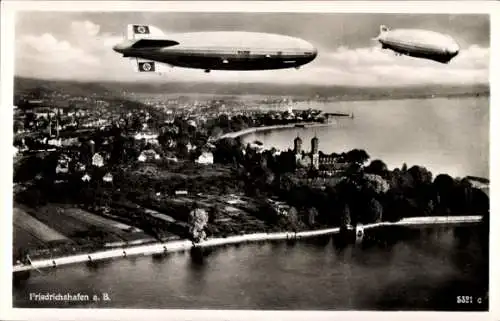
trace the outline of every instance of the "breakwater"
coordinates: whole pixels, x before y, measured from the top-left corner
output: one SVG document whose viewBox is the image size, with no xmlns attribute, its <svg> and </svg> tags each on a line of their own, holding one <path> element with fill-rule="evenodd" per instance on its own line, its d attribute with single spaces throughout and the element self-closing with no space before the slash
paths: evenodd
<svg viewBox="0 0 500 321">
<path fill-rule="evenodd" d="M 125 257 L 137 255 L 148 255 L 184 251 L 189 250 L 194 247 L 206 247 L 236 244 L 248 242 L 275 240 L 292 240 L 311 237 L 336 234 L 340 232 L 340 227 L 310 231 L 294 232 L 259 233 L 240 235 L 223 238 L 212 238 L 195 244 L 188 240 L 173 241 L 162 243 L 158 243 L 106 250 L 69 256 L 31 261 L 31 264 L 18 264 L 13 267 L 13 272 L 19 272 L 59 266 L 82 262 L 90 262 L 119 257 Z M 470 216 L 422 217 L 405 218 L 397 222 L 383 222 L 361 225 L 357 228 L 370 229 L 385 226 L 405 226 L 426 225 L 441 224 L 480 223 L 483 217 L 478 215 L 474 216 Z"/>
<path fill-rule="evenodd" d="M 287 129 L 298 127 L 304 128 L 319 127 L 324 127 L 331 126 L 333 123 L 320 123 L 300 122 L 302 123 L 297 123 L 281 125 L 266 126 L 258 127 L 253 127 L 238 131 L 224 134 L 218 138 L 218 140 L 228 138 L 235 138 L 258 132 L 268 131 L 272 130 Z"/>
</svg>

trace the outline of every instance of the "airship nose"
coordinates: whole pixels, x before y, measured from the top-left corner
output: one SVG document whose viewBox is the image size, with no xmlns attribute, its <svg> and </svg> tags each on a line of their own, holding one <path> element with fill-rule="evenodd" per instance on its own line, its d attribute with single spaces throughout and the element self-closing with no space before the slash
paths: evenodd
<svg viewBox="0 0 500 321">
<path fill-rule="evenodd" d="M 318 52 L 317 48 L 314 48 L 313 46 L 312 51 L 312 57 L 315 58 L 317 57 L 318 53 Z"/>
<path fill-rule="evenodd" d="M 448 46 L 447 50 L 450 55 L 454 57 L 455 56 L 459 54 L 460 49 L 459 45 L 455 42 Z"/>
<path fill-rule="evenodd" d="M 312 59 L 315 59 L 318 54 L 318 50 L 311 44 L 307 42 L 304 44 L 304 48 L 306 51 L 306 55 Z"/>
</svg>

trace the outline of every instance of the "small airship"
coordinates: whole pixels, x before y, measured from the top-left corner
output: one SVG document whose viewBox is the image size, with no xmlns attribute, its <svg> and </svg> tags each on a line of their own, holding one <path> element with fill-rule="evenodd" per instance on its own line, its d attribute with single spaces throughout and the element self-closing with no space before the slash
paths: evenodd
<svg viewBox="0 0 500 321">
<path fill-rule="evenodd" d="M 113 50 L 132 60 L 134 69 L 138 72 L 160 72 L 163 66 L 203 69 L 206 73 L 215 70 L 267 70 L 291 68 L 297 68 L 314 60 L 317 55 L 317 49 L 307 41 L 298 38 L 276 34 L 232 31 L 195 32 L 174 34 L 167 36 L 158 28 L 150 25 L 138 25 L 128 24 L 127 29 L 127 35 L 124 41 L 114 46 Z"/>
<path fill-rule="evenodd" d="M 382 49 L 389 49 L 393 51 L 398 55 L 405 55 L 417 58 L 427 59 L 446 64 L 450 62 L 454 57 L 458 55 L 460 48 L 457 42 L 451 36 L 432 31 L 419 29 L 396 29 L 392 30 L 383 25 L 380 28 L 380 33 L 378 37 L 373 38 L 382 44 Z"/>
</svg>

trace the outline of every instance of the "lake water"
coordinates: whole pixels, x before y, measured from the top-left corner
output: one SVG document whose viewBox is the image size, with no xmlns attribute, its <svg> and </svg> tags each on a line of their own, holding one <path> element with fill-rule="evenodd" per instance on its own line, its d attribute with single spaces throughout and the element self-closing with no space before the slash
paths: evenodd
<svg viewBox="0 0 500 321">
<path fill-rule="evenodd" d="M 477 226 L 463 229 L 453 228 L 378 230 L 376 239 L 392 245 L 365 247 L 366 243 L 341 249 L 338 243 L 329 238 L 296 242 L 293 246 L 284 242 L 248 244 L 218 248 L 206 253 L 173 253 L 164 258 L 140 257 L 101 262 L 94 266 L 80 264 L 32 273 L 30 278 L 14 286 L 13 299 L 15 307 L 69 307 L 258 309 L 357 310 L 486 310 L 488 306 L 485 296 L 488 286 L 488 259 L 484 241 L 478 238 L 489 234 L 477 231 Z M 290 147 L 297 132 L 302 136 L 306 150 L 310 149 L 308 142 L 316 132 L 320 140 L 320 149 L 326 152 L 340 152 L 362 147 L 374 158 L 380 158 L 391 167 L 400 166 L 404 163 L 424 165 L 435 174 L 444 172 L 454 175 L 473 175 L 489 177 L 489 107 L 488 98 L 441 99 L 427 100 L 368 101 L 315 104 L 303 107 L 319 108 L 329 112 L 354 112 L 355 118 L 342 120 L 337 124 L 326 128 L 285 130 L 246 136 L 246 140 L 258 139 L 268 146 L 283 148 Z M 35 302 L 29 300 L 29 293 L 98 294 L 107 293 L 111 301 L 69 305 L 62 302 Z M 468 304 L 457 304 L 457 296 L 472 296 L 475 302 Z"/>
<path fill-rule="evenodd" d="M 340 118 L 337 123 L 329 127 L 309 128 L 297 128 L 255 133 L 244 137 L 245 142 L 259 140 L 267 147 L 273 147 L 283 150 L 293 147 L 293 140 L 298 134 L 302 138 L 304 151 L 310 151 L 310 140 L 316 134 L 319 139 L 319 149 L 326 153 L 340 153 L 356 148 L 365 149 L 372 159 L 382 159 L 390 168 L 399 167 L 405 162 L 409 167 L 413 165 L 422 165 L 431 170 L 435 177 L 438 173 L 447 173 L 453 176 L 473 175 L 483 177 L 489 177 L 489 97 L 461 97 L 428 99 L 344 102 L 299 104 L 295 108 L 311 108 L 331 112 L 354 113 L 354 119 Z"/>
<path fill-rule="evenodd" d="M 120 259 L 98 263 L 95 267 L 81 264 L 36 272 L 27 280 L 14 286 L 14 306 L 19 307 L 70 307 L 161 308 L 261 309 L 346 310 L 486 310 L 488 306 L 486 295 L 488 286 L 488 256 L 477 225 L 458 228 L 392 228 L 366 231 L 365 242 L 357 245 L 340 246 L 340 242 L 329 237 L 305 240 L 292 244 L 281 241 L 215 248 L 202 254 L 189 252 L 173 253 L 163 258 L 143 257 Z M 38 292 L 97 294 L 107 293 L 111 300 L 107 302 L 69 305 L 60 302 L 38 303 L 29 300 L 29 294 Z M 466 305 L 456 303 L 457 295 L 473 296 L 476 302 Z M 386 245 L 374 244 L 368 238 L 374 238 Z"/>
</svg>

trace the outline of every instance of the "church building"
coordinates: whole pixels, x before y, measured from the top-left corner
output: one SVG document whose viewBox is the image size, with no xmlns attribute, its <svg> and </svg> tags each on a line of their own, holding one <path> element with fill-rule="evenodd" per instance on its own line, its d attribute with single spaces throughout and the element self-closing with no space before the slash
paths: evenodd
<svg viewBox="0 0 500 321">
<path fill-rule="evenodd" d="M 339 163 L 337 157 L 332 155 L 325 155 L 319 152 L 319 138 L 315 135 L 311 140 L 311 150 L 309 153 L 305 153 L 302 148 L 302 140 L 298 135 L 294 140 L 294 151 L 296 162 L 297 167 L 302 168 L 309 168 L 317 170 L 322 174 L 327 175 L 331 175 L 343 170 L 346 168 L 347 164 L 343 163 Z"/>
</svg>

